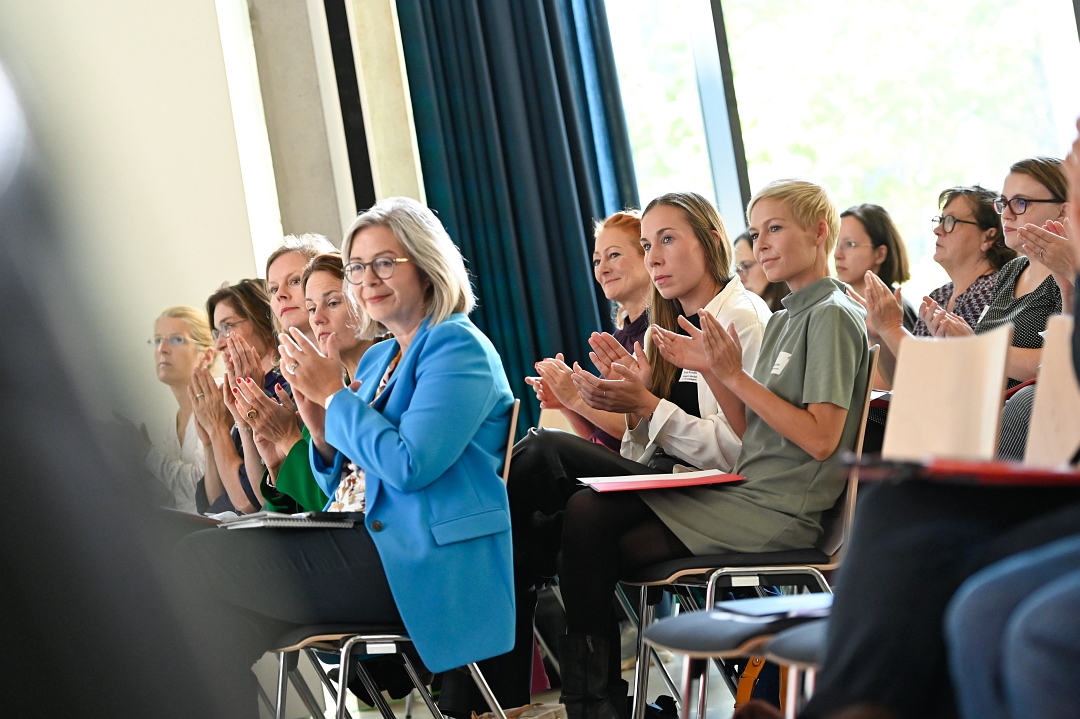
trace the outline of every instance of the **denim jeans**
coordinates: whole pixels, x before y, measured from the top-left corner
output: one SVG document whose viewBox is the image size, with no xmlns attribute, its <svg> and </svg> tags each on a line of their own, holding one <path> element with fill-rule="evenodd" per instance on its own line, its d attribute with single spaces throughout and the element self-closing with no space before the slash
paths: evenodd
<svg viewBox="0 0 1080 719">
<path fill-rule="evenodd" d="M 1080 687 L 1076 681 L 1080 673 L 1080 533 L 996 563 L 972 576 L 956 593 L 946 613 L 946 630 L 950 669 L 963 717 L 985 719 L 1029 717 L 1062 717 L 1075 715 L 1080 702 Z"/>
</svg>

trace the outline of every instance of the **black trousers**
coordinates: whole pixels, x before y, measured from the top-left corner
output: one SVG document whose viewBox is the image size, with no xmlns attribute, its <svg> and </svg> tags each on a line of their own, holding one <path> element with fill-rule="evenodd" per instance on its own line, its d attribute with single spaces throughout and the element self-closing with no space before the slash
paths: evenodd
<svg viewBox="0 0 1080 719">
<path fill-rule="evenodd" d="M 350 529 L 272 529 L 224 530 L 213 528 L 193 533 L 179 543 L 175 557 L 177 573 L 190 588 L 194 604 L 191 609 L 205 621 L 204 643 L 208 650 L 221 655 L 245 682 L 235 690 L 250 697 L 250 717 L 258 717 L 255 677 L 248 669 L 281 635 L 299 626 L 324 623 L 399 623 L 401 619 L 392 596 L 378 552 L 365 527 L 361 525 Z"/>
<path fill-rule="evenodd" d="M 957 716 L 946 661 L 942 623 L 945 606 L 961 583 L 975 571 L 1005 556 L 1075 533 L 1080 523 L 1080 492 L 1074 489 L 994 488 L 912 482 L 866 486 L 861 489 L 852 541 L 839 576 L 823 666 L 814 696 L 800 716 L 806 719 L 824 719 L 845 708 L 860 703 L 888 707 L 907 719 Z"/>
<path fill-rule="evenodd" d="M 613 678 L 618 676 L 619 650 L 618 627 L 611 599 L 620 573 L 667 559 L 691 555 L 689 551 L 634 492 L 599 494 L 577 483 L 580 477 L 655 473 L 659 471 L 627 459 L 600 446 L 565 432 L 534 429 L 513 448 L 508 489 L 514 538 L 519 640 L 513 652 L 480 665 L 495 677 L 511 671 L 521 677 L 531 665 L 531 634 L 536 587 L 548 579 L 536 566 L 557 563 L 563 599 L 566 606 L 568 632 L 609 637 Z M 539 530 L 533 516 L 536 512 L 548 517 L 562 517 L 562 530 L 551 542 L 551 531 Z"/>
</svg>

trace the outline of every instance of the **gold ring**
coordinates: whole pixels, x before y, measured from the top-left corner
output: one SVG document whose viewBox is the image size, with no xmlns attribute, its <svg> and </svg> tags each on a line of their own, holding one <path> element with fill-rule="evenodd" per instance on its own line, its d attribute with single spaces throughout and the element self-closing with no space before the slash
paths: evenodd
<svg viewBox="0 0 1080 719">
<path fill-rule="evenodd" d="M 256 418 L 258 414 L 258 409 L 252 408 L 246 412 L 246 416 L 250 419 Z"/>
</svg>

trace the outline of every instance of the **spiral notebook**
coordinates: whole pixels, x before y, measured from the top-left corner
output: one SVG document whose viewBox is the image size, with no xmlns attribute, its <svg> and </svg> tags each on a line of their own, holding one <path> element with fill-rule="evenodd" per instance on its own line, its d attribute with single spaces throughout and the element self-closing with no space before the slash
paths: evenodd
<svg viewBox="0 0 1080 719">
<path fill-rule="evenodd" d="M 363 522 L 363 513 L 327 512 L 307 512 L 295 514 L 268 512 L 259 512 L 252 514 L 223 519 L 219 527 L 229 529 L 278 528 L 313 529 L 340 529 L 351 528 L 358 522 Z"/>
</svg>

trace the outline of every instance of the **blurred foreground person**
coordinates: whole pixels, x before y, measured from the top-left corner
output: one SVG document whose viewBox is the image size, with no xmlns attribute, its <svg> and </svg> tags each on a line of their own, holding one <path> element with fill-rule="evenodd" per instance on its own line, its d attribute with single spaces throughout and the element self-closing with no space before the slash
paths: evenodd
<svg viewBox="0 0 1080 719">
<path fill-rule="evenodd" d="M 235 716 L 236 709 L 218 701 L 230 679 L 211 652 L 195 654 L 197 637 L 183 635 L 178 610 L 184 598 L 157 572 L 169 543 L 153 531 L 155 512 L 142 493 L 155 482 L 140 476 L 139 457 L 127 462 L 114 445 L 96 441 L 81 398 L 103 384 L 77 383 L 68 371 L 76 365 L 90 377 L 105 363 L 85 354 L 67 363 L 61 348 L 88 347 L 78 305 L 71 300 L 67 281 L 56 282 L 57 268 L 62 267 L 57 231 L 47 222 L 46 187 L 14 90 L 0 67 L 0 295 L 7 310 L 0 318 L 0 328 L 6 341 L 0 347 L 0 410 L 6 423 L 0 441 L 6 499 L 23 511 L 11 512 L 0 525 L 0 568 L 4 589 L 0 603 L 0 673 L 4 677 L 0 700 L 4 716 L 29 718 L 73 716 L 111 718 L 131 717 L 182 718 Z"/>
</svg>

